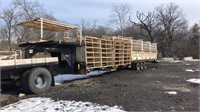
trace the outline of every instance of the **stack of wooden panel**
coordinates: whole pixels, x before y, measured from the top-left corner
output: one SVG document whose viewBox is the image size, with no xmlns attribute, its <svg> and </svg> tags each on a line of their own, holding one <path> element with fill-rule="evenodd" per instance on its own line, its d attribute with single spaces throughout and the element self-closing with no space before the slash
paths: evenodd
<svg viewBox="0 0 200 112">
<path fill-rule="evenodd" d="M 113 65 L 113 44 L 111 39 L 107 38 L 102 38 L 101 41 L 101 45 L 102 59 L 102 67 L 112 67 Z"/>
<path fill-rule="evenodd" d="M 124 43 L 124 65 L 131 64 L 131 59 L 132 61 L 131 57 L 132 47 L 132 43 L 131 39 L 125 38 L 123 39 Z"/>
<path fill-rule="evenodd" d="M 151 53 L 150 54 L 151 48 L 151 42 L 149 41 L 144 41 L 143 44 L 143 51 L 141 55 L 142 55 L 141 58 L 142 56 L 142 60 L 148 60 L 152 57 L 150 55 Z"/>
<path fill-rule="evenodd" d="M 98 68 L 102 67 L 102 59 L 101 55 L 102 57 L 101 48 L 101 39 L 100 39 L 96 37 L 92 37 L 86 36 L 85 38 L 84 36 L 85 42 L 85 50 L 86 58 L 85 56 L 86 60 L 86 63 L 88 68 L 92 69 L 93 68 Z"/>
<path fill-rule="evenodd" d="M 151 43 L 151 50 L 150 55 L 150 59 L 157 59 L 157 43 Z"/>
<path fill-rule="evenodd" d="M 114 62 L 115 66 L 125 65 L 124 64 L 124 43 L 123 38 L 115 37 L 113 37 L 114 52 Z"/>
<path fill-rule="evenodd" d="M 142 51 L 143 50 L 142 45 L 143 47 L 143 41 L 141 40 L 135 40 L 133 39 L 132 41 L 133 45 L 133 49 L 131 50 L 136 51 Z"/>
<path fill-rule="evenodd" d="M 153 60 L 157 59 L 157 45 L 156 43 L 144 42 L 141 40 L 135 40 L 131 38 L 124 37 L 120 37 L 104 36 L 101 38 L 85 36 L 83 39 L 83 46 L 79 47 L 76 48 L 76 61 L 81 63 L 85 63 L 87 71 L 88 70 L 111 67 L 116 68 L 114 67 L 126 66 L 130 65 L 132 61 L 138 61 L 143 60 L 141 61 L 148 60 Z"/>
<path fill-rule="evenodd" d="M 157 43 L 151 43 L 151 52 L 157 52 Z"/>
<path fill-rule="evenodd" d="M 151 42 L 149 41 L 144 41 L 143 44 L 143 51 L 146 52 L 150 52 L 151 50 Z"/>
</svg>

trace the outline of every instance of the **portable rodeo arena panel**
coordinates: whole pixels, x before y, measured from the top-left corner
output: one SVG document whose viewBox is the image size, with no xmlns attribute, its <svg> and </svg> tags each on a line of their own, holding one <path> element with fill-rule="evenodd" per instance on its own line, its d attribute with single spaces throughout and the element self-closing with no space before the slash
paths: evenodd
<svg viewBox="0 0 200 112">
<path fill-rule="evenodd" d="M 132 59 L 131 59 L 132 45 L 132 40 L 128 38 L 125 38 L 123 39 L 124 43 L 124 65 L 128 65 L 131 64 Z"/>
<path fill-rule="evenodd" d="M 137 40 L 133 39 L 132 42 L 132 61 L 141 60 L 142 60 L 142 55 L 143 49 L 142 45 L 143 47 L 143 41 L 141 40 Z"/>
<path fill-rule="evenodd" d="M 157 43 L 151 43 L 151 50 L 150 55 L 150 59 L 157 59 Z"/>
<path fill-rule="evenodd" d="M 122 38 L 114 37 L 113 38 L 114 52 L 114 66 L 117 66 L 124 65 L 124 42 Z"/>
<path fill-rule="evenodd" d="M 114 37 L 104 36 L 101 38 L 85 36 L 84 38 L 83 36 L 83 43 L 84 45 L 80 47 L 77 47 L 76 51 L 77 57 L 76 55 L 77 62 L 80 62 L 85 63 L 87 71 L 88 70 L 90 70 L 100 68 L 106 68 L 110 67 L 114 68 L 120 66 L 126 66 L 131 64 L 131 60 L 132 42 L 130 39 L 126 38 Z"/>
<path fill-rule="evenodd" d="M 77 47 L 76 54 L 78 55 L 76 56 L 77 62 L 80 62 L 85 63 L 85 68 L 88 70 L 109 68 L 111 67 L 113 68 L 129 66 L 134 61 L 146 61 L 156 59 L 157 55 L 157 48 L 155 43 L 152 43 L 148 41 L 139 40 L 135 40 L 131 38 L 124 37 L 106 36 L 102 36 L 101 38 L 87 36 L 83 37 L 83 44 L 81 47 Z"/>
<path fill-rule="evenodd" d="M 86 61 L 85 59 L 87 66 L 87 67 L 92 69 L 93 68 L 98 68 L 102 67 L 102 56 L 101 45 L 101 41 L 100 39 L 96 37 L 92 37 L 86 36 L 84 42 L 85 40 L 85 47 Z"/>
<path fill-rule="evenodd" d="M 106 39 L 101 39 L 101 45 L 102 59 L 102 67 L 113 67 L 114 60 L 113 59 L 113 44 L 112 40 L 107 38 L 108 39 L 104 38 Z"/>
<path fill-rule="evenodd" d="M 152 60 L 156 60 L 157 58 L 157 44 L 155 43 L 151 43 L 150 41 L 136 40 L 133 39 L 132 42 L 132 48 L 133 46 L 132 51 L 132 61 L 141 61 L 141 60 L 145 61 Z"/>
<path fill-rule="evenodd" d="M 149 60 L 150 59 L 151 47 L 151 42 L 149 41 L 143 41 L 143 47 L 142 45 L 143 49 L 142 56 L 141 55 L 142 59 L 143 60 Z"/>
</svg>

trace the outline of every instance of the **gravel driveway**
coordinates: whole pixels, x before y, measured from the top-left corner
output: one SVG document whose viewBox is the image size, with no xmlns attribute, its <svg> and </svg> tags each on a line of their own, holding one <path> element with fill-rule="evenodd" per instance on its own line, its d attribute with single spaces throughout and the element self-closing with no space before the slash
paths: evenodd
<svg viewBox="0 0 200 112">
<path fill-rule="evenodd" d="M 36 95 L 26 95 L 23 97 L 18 97 L 20 90 L 15 87 L 10 87 L 7 91 L 3 90 L 0 97 L 1 105 L 2 106 L 19 101 L 19 100 L 34 97 L 45 97 L 50 98 L 54 100 L 70 100 L 96 103 L 102 105 L 114 106 L 116 105 L 122 107 L 123 110 L 130 111 L 174 111 L 172 110 L 181 111 L 200 111 L 199 103 L 200 99 L 199 95 L 200 91 L 200 85 L 186 81 L 193 78 L 199 78 L 199 62 L 181 62 L 177 63 L 159 63 L 158 68 L 149 68 L 146 70 L 141 71 L 125 70 L 121 70 L 108 73 L 103 75 L 75 81 L 65 82 L 64 84 L 53 87 L 47 92 L 42 94 Z"/>
</svg>

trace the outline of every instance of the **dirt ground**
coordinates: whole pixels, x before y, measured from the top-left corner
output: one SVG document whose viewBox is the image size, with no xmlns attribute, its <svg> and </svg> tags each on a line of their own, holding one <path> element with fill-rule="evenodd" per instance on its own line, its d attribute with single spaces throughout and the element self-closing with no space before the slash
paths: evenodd
<svg viewBox="0 0 200 112">
<path fill-rule="evenodd" d="M 186 81 L 187 80 L 193 78 L 199 78 L 199 72 L 200 68 L 199 66 L 199 62 L 182 62 L 180 63 L 159 63 L 158 68 L 149 68 L 146 70 L 141 71 L 125 70 L 121 70 L 104 74 L 104 75 L 94 77 L 87 79 L 72 81 L 53 87 L 47 92 L 42 94 L 36 95 L 27 95 L 23 97 L 18 97 L 19 91 L 16 87 L 10 87 L 7 91 L 2 91 L 0 96 L 1 106 L 16 102 L 19 100 L 28 98 L 33 97 L 47 97 L 51 98 L 55 100 L 64 100 L 87 101 L 92 102 L 104 105 L 114 106 L 116 105 L 121 106 L 124 110 L 129 111 L 200 111 L 200 86 Z M 175 95 L 164 93 L 168 91 L 175 91 L 178 93 Z M 197 71 L 191 72 L 185 71 L 185 69 L 192 69 Z"/>
</svg>

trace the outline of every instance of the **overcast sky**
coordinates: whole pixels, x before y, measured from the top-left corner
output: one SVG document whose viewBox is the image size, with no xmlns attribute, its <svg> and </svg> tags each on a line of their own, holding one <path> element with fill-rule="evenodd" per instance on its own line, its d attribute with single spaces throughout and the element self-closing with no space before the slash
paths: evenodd
<svg viewBox="0 0 200 112">
<path fill-rule="evenodd" d="M 145 13 L 149 11 L 153 11 L 156 7 L 162 4 L 169 4 L 170 2 L 174 2 L 174 3 L 179 5 L 180 9 L 182 9 L 185 16 L 188 21 L 190 26 L 191 26 L 195 23 L 199 23 L 200 21 L 200 0 L 40 0 L 40 3 L 42 3 L 44 7 L 47 11 L 52 12 L 55 17 L 63 21 L 74 24 L 79 24 L 82 19 L 91 21 L 96 20 L 97 20 L 98 24 L 106 24 L 109 20 L 109 16 L 111 13 L 111 8 L 113 3 L 125 3 L 129 4 L 132 8 L 132 17 L 134 21 L 138 21 L 135 17 L 135 15 L 137 11 Z M 11 0 L 0 0 L 2 5 L 6 6 L 4 5 L 8 4 Z"/>
</svg>

